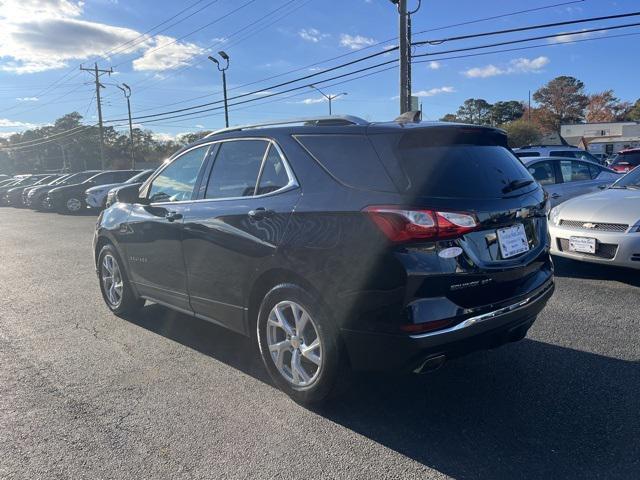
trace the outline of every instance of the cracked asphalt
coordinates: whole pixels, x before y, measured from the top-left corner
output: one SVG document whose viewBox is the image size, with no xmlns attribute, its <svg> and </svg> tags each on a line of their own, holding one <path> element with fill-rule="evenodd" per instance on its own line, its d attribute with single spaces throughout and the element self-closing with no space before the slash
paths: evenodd
<svg viewBox="0 0 640 480">
<path fill-rule="evenodd" d="M 640 273 L 557 260 L 557 291 L 524 341 L 452 361 L 439 371 L 423 376 L 361 375 L 355 378 L 351 391 L 337 402 L 312 410 L 301 407 L 272 387 L 252 345 L 244 338 L 202 321 L 150 304 L 136 318 L 117 319 L 102 303 L 90 255 L 94 216 L 71 217 L 5 208 L 0 209 L 0 479 L 51 479 L 398 478 L 512 479 L 517 478 L 640 478 Z"/>
</svg>

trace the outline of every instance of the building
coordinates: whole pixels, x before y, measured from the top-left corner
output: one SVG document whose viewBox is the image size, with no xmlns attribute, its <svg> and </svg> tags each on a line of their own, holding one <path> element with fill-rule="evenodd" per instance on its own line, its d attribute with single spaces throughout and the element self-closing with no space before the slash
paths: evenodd
<svg viewBox="0 0 640 480">
<path fill-rule="evenodd" d="M 568 143 L 585 149 L 593 153 L 600 153 L 611 154 L 627 148 L 640 147 L 640 122 L 629 121 L 627 122 L 613 122 L 570 124 L 561 126 L 561 135 Z"/>
</svg>

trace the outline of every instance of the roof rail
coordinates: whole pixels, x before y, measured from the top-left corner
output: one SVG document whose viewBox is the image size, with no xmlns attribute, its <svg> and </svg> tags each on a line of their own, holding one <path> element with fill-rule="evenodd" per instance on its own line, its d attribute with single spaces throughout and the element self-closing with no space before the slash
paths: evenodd
<svg viewBox="0 0 640 480">
<path fill-rule="evenodd" d="M 277 120 L 253 124 L 242 125 L 221 129 L 210 133 L 205 137 L 210 137 L 218 134 L 236 131 L 273 126 L 288 125 L 301 123 L 310 126 L 323 126 L 346 125 L 357 125 L 364 126 L 369 125 L 369 122 L 359 117 L 348 115 L 333 115 L 329 116 L 309 117 L 281 120 Z"/>
</svg>

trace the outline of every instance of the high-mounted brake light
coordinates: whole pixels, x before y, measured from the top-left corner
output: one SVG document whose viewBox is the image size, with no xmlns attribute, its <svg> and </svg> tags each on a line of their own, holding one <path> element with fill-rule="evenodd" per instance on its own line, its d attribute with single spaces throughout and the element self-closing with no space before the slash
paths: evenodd
<svg viewBox="0 0 640 480">
<path fill-rule="evenodd" d="M 413 240 L 438 240 L 456 238 L 476 229 L 478 225 L 473 214 L 462 212 L 453 212 L 419 209 L 408 209 L 396 206 L 369 206 L 364 209 L 374 222 L 392 242 L 401 242 Z"/>
</svg>

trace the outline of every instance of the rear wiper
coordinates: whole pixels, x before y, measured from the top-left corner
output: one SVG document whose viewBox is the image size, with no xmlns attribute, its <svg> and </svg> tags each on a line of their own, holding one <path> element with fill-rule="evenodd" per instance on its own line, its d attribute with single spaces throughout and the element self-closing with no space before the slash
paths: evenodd
<svg viewBox="0 0 640 480">
<path fill-rule="evenodd" d="M 522 188 L 531 184 L 535 181 L 532 180 L 522 179 L 520 180 L 514 180 L 512 181 L 502 189 L 503 194 L 504 193 L 508 193 L 518 189 Z"/>
</svg>

